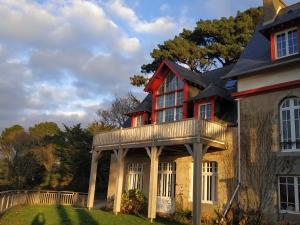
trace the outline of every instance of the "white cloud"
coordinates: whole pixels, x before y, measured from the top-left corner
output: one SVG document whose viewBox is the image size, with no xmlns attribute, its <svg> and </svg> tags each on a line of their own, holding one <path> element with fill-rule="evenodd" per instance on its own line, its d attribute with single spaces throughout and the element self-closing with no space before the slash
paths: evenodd
<svg viewBox="0 0 300 225">
<path fill-rule="evenodd" d="M 106 6 L 112 13 L 112 14 L 117 16 L 123 19 L 128 22 L 132 29 L 136 31 L 137 32 L 145 33 L 160 34 L 167 34 L 174 31 L 177 27 L 175 22 L 173 18 L 169 17 L 161 17 L 157 18 L 152 21 L 148 21 L 140 19 L 136 14 L 133 9 L 132 9 L 125 4 L 123 0 L 110 0 L 106 5 Z"/>
<path fill-rule="evenodd" d="M 6 18 L 0 21 L 0 130 L 17 122 L 27 127 L 35 123 L 43 121 L 54 121 L 58 123 L 74 124 L 80 122 L 86 124 L 95 120 L 95 112 L 100 106 L 108 105 L 115 93 L 124 94 L 130 90 L 129 77 L 137 71 L 144 58 L 139 39 L 129 35 L 110 18 L 105 11 L 96 1 L 74 0 L 59 1 L 55 0 L 50 0 L 43 3 L 39 3 L 29 0 L 12 1 L 8 0 L 0 0 L 0 18 Z"/>
<path fill-rule="evenodd" d="M 0 20 L 0 35 L 1 39 L 18 42 L 22 44 L 27 44 L 34 47 L 47 47 L 51 48 L 55 47 L 66 48 L 82 47 L 94 45 L 110 46 L 111 47 L 118 46 L 120 38 L 131 43 L 134 38 L 128 36 L 107 16 L 102 8 L 97 3 L 80 0 L 72 1 L 68 1 L 62 6 L 55 0 L 51 0 L 43 5 L 29 1 L 19 0 L 21 1 L 7 1 L 0 3 L 0 16 L 6 20 Z M 139 42 L 135 41 L 135 45 L 130 49 L 130 53 L 140 50 Z"/>
</svg>

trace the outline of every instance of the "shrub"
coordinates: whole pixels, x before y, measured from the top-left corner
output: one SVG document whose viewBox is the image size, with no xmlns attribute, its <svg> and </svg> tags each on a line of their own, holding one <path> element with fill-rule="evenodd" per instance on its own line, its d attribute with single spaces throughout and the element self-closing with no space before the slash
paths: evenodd
<svg viewBox="0 0 300 225">
<path fill-rule="evenodd" d="M 191 223 L 192 219 L 192 211 L 190 210 L 182 210 L 184 209 L 178 210 L 178 208 L 175 212 L 174 216 L 174 220 L 177 222 L 184 223 L 186 224 Z"/>
<path fill-rule="evenodd" d="M 122 194 L 121 208 L 121 212 L 125 214 L 128 214 L 141 215 L 145 213 L 147 208 L 147 200 L 145 196 L 139 190 L 135 189 L 131 190 L 129 190 L 129 191 Z"/>
</svg>

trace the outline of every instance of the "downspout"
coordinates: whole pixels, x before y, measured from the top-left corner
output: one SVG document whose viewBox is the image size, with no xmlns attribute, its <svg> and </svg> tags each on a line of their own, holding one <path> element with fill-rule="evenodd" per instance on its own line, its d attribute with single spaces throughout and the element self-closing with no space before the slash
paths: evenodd
<svg viewBox="0 0 300 225">
<path fill-rule="evenodd" d="M 237 178 L 238 183 L 233 194 L 228 203 L 222 216 L 221 222 L 222 220 L 223 222 L 231 206 L 233 201 L 236 196 L 241 185 L 241 146 L 240 133 L 241 129 L 240 122 L 240 99 L 237 99 L 237 108 L 238 114 L 237 112 L 238 119 L 237 117 L 238 129 L 238 180 Z"/>
</svg>

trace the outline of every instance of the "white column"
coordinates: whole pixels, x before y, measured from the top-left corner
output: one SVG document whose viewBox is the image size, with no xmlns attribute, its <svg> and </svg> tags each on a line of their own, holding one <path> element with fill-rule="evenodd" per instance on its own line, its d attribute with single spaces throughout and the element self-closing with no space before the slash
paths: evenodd
<svg viewBox="0 0 300 225">
<path fill-rule="evenodd" d="M 114 150 L 117 160 L 117 173 L 115 191 L 114 202 L 113 211 L 116 215 L 117 214 L 120 212 L 121 208 L 121 201 L 123 186 L 124 168 L 124 159 L 127 151 L 124 151 L 121 147 L 118 151 Z"/>
<path fill-rule="evenodd" d="M 149 187 L 148 206 L 148 217 L 151 221 L 152 222 L 156 217 L 156 209 L 157 191 L 157 187 L 158 171 L 158 167 L 159 157 L 161 153 L 162 149 L 162 147 L 159 148 L 159 150 L 156 146 L 152 146 L 150 151 L 150 149 L 148 148 L 146 148 L 148 156 L 149 156 L 150 160 L 150 176 Z"/>
<path fill-rule="evenodd" d="M 202 186 L 202 162 L 203 148 L 203 144 L 199 143 L 194 143 L 193 146 L 193 162 L 194 160 L 193 167 L 193 176 L 194 174 L 193 181 L 193 219 L 192 224 L 195 225 L 201 225 L 201 204 L 202 198 L 201 194 Z"/>
<path fill-rule="evenodd" d="M 89 188 L 88 192 L 87 207 L 89 209 L 93 208 L 94 204 L 95 188 L 96 185 L 97 169 L 99 157 L 101 153 L 102 152 L 99 152 L 93 151 L 92 155 L 92 159 L 90 175 Z"/>
</svg>

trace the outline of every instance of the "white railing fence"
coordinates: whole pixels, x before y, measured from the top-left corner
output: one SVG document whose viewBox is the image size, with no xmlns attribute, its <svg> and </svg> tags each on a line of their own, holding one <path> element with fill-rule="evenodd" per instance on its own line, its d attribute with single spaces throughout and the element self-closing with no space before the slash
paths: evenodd
<svg viewBox="0 0 300 225">
<path fill-rule="evenodd" d="M 226 132 L 227 126 L 223 124 L 206 120 L 199 120 L 200 136 L 203 137 L 218 141 L 224 143 L 225 143 L 226 137 Z"/>
<path fill-rule="evenodd" d="M 151 141 L 159 141 L 178 138 L 195 137 L 199 136 L 207 138 L 224 143 L 226 138 L 225 139 L 226 131 L 226 125 L 216 122 L 200 119 L 185 119 L 187 120 L 176 121 L 168 123 L 156 124 L 151 124 L 140 127 L 118 129 L 110 131 L 98 133 L 99 134 L 94 135 L 93 146 L 100 146 L 113 145 Z"/>
<path fill-rule="evenodd" d="M 70 205 L 75 206 L 86 207 L 87 199 L 87 194 L 85 193 L 74 192 L 58 191 L 37 191 L 17 190 L 8 191 L 0 192 L 0 214 L 4 213 L 7 210 L 15 206 L 22 205 L 32 205 L 36 204 L 47 205 Z"/>
</svg>

